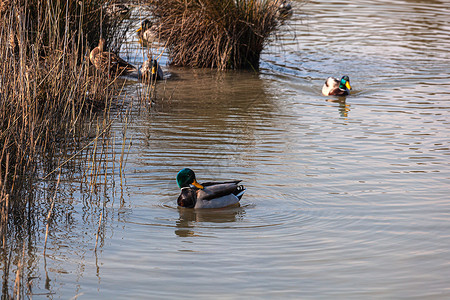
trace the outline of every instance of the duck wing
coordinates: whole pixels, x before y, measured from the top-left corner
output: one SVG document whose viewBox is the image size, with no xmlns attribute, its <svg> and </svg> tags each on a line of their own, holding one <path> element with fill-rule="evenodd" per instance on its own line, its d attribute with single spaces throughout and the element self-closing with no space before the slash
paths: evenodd
<svg viewBox="0 0 450 300">
<path fill-rule="evenodd" d="M 124 74 L 134 71 L 136 68 L 115 54 L 110 52 L 100 52 L 95 55 L 93 59 L 93 63 L 97 69 L 99 69 L 105 72 Z"/>
<path fill-rule="evenodd" d="M 210 200 L 233 194 L 235 196 L 239 194 L 244 190 L 243 186 L 238 185 L 239 181 L 226 182 L 222 183 L 207 183 L 203 184 L 204 189 L 200 190 L 201 189 L 197 190 L 197 200 Z"/>
<path fill-rule="evenodd" d="M 215 185 L 224 184 L 228 184 L 232 183 L 237 185 L 237 184 L 241 182 L 243 180 L 235 180 L 231 181 L 217 182 L 206 182 L 201 184 L 205 187 Z"/>
</svg>

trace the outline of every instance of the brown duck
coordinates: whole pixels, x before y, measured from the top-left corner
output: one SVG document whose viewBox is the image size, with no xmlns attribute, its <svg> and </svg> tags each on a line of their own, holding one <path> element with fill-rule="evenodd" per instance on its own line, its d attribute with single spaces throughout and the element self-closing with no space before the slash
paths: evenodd
<svg viewBox="0 0 450 300">
<path fill-rule="evenodd" d="M 91 62 L 95 67 L 95 68 L 101 72 L 106 73 L 117 76 L 121 75 L 125 75 L 129 73 L 138 70 L 134 66 L 125 61 L 115 54 L 111 52 L 103 51 L 105 40 L 101 38 L 97 47 L 94 48 L 90 53 L 89 58 Z"/>
<path fill-rule="evenodd" d="M 164 78 L 164 74 L 157 60 L 153 59 L 152 58 L 151 54 L 148 54 L 148 59 L 145 61 L 140 69 L 140 73 L 144 81 L 150 81 L 161 80 Z"/>
</svg>

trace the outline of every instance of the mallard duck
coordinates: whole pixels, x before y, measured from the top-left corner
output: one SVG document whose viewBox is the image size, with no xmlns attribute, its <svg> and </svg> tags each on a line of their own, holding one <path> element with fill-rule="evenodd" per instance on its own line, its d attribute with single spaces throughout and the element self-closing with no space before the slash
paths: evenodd
<svg viewBox="0 0 450 300">
<path fill-rule="evenodd" d="M 143 80 L 152 81 L 158 80 L 162 80 L 164 76 L 164 74 L 157 60 L 153 59 L 152 60 L 152 55 L 148 54 L 148 59 L 145 61 L 140 69 L 140 73 L 142 77 Z"/>
<path fill-rule="evenodd" d="M 110 52 L 103 51 L 105 40 L 101 38 L 97 47 L 94 48 L 90 53 L 89 58 L 91 62 L 95 67 L 98 70 L 102 72 L 107 73 L 114 75 L 125 75 L 133 71 L 136 71 L 136 67 L 130 64 L 115 54 Z"/>
<path fill-rule="evenodd" d="M 178 206 L 189 208 L 221 208 L 238 203 L 245 191 L 246 190 L 244 186 L 238 184 L 242 181 L 240 180 L 225 182 L 210 182 L 199 184 L 196 180 L 195 174 L 190 168 L 183 168 L 177 175 L 177 184 L 181 189 L 181 193 L 177 200 Z"/>
<path fill-rule="evenodd" d="M 345 75 L 345 76 L 342 77 L 340 81 L 336 78 L 332 77 L 328 77 L 322 89 L 322 94 L 326 96 L 334 95 L 339 96 L 345 96 L 350 94 L 351 87 L 349 77 Z"/>
<path fill-rule="evenodd" d="M 278 6 L 277 11 L 277 16 L 281 18 L 286 17 L 288 17 L 291 13 L 292 15 L 292 6 L 290 1 L 286 0 L 277 0 L 279 1 L 275 4 Z"/>
<path fill-rule="evenodd" d="M 146 42 L 150 42 L 156 40 L 158 40 L 159 36 L 159 28 L 149 20 L 147 19 L 141 23 L 141 27 L 136 31 L 140 40 Z"/>
</svg>

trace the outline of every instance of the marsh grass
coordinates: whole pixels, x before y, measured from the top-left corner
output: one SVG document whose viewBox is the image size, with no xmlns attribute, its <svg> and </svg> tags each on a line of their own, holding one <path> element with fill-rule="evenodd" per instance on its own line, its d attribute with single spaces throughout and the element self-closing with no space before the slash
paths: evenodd
<svg viewBox="0 0 450 300">
<path fill-rule="evenodd" d="M 154 23 L 159 30 L 157 34 L 166 44 L 172 65 L 194 67 L 203 67 L 223 69 L 258 69 L 261 52 L 269 36 L 280 24 L 278 16 L 279 1 L 275 0 L 148 0 Z"/>
<path fill-rule="evenodd" d="M 114 106 L 113 99 L 117 99 L 121 86 L 114 78 L 93 72 L 86 55 L 98 42 L 100 36 L 106 37 L 109 49 L 117 50 L 125 34 L 120 27 L 120 20 L 108 20 L 103 11 L 104 0 L 66 1 L 12 0 L 8 1 L 2 0 L 0 7 L 0 213 L 1 253 L 3 272 L 3 297 L 9 299 L 8 275 L 11 267 L 10 255 L 25 246 L 26 234 L 32 244 L 36 223 L 45 223 L 45 216 L 61 215 L 55 202 L 60 175 L 63 182 L 78 167 L 72 164 L 75 154 L 86 155 L 91 173 L 82 173 L 89 192 L 97 192 L 92 186 L 100 184 L 101 178 L 107 178 L 100 173 L 105 170 L 106 148 L 112 146 L 109 142 L 110 111 Z M 15 298 L 23 298 L 25 285 L 22 277 L 22 264 L 17 269 L 13 293 Z M 44 185 L 47 189 L 43 207 L 36 207 L 36 199 Z M 48 217 L 46 235 L 51 234 L 50 217 Z M 29 245 L 21 260 L 33 246 Z"/>
<path fill-rule="evenodd" d="M 112 89 L 106 79 L 89 76 L 89 64 L 83 57 L 88 50 L 87 42 L 84 38 L 83 21 L 79 14 L 84 9 L 74 6 L 75 1 L 68 1 L 66 8 L 58 1 L 51 2 L 31 1 L 26 8 L 20 1 L 12 1 L 12 9 L 2 15 L 0 27 L 0 108 L 1 184 L 2 198 L 15 195 L 16 191 L 22 190 L 23 185 L 19 181 L 25 178 L 30 178 L 39 173 L 37 169 L 38 163 L 45 156 L 51 155 L 60 145 L 77 136 L 79 125 L 88 112 L 93 112 L 96 108 L 104 107 L 110 97 Z M 9 202 L 9 209 L 13 214 L 24 207 L 19 199 Z"/>
</svg>

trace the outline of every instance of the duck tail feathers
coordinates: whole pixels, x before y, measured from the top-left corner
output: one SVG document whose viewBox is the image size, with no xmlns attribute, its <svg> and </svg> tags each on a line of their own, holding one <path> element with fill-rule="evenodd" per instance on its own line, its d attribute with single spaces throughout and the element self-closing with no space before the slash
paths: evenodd
<svg viewBox="0 0 450 300">
<path fill-rule="evenodd" d="M 240 200 L 245 192 L 246 190 L 246 189 L 243 185 L 239 185 L 236 190 L 234 194 L 235 194 L 236 197 Z"/>
</svg>

